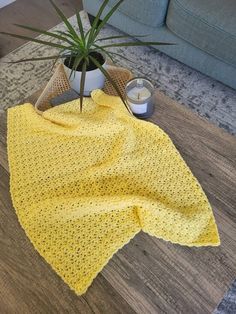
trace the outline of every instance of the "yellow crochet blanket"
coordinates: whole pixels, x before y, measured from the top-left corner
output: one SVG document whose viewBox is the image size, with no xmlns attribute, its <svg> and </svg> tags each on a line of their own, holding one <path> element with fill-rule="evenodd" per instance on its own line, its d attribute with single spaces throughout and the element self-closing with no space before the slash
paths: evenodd
<svg viewBox="0 0 236 314">
<path fill-rule="evenodd" d="M 125 244 L 141 230 L 153 236 L 184 245 L 191 246 L 217 246 L 220 242 L 217 229 L 211 208 L 201 187 L 167 135 L 156 125 L 136 119 L 129 114 L 119 98 L 106 95 L 100 89 L 92 92 L 92 98 L 84 99 L 84 112 L 80 114 L 78 100 L 49 109 L 41 116 L 36 113 L 33 106 L 27 103 L 8 110 L 8 152 L 11 178 L 10 183 L 13 202 L 19 220 L 27 235 L 37 250 L 70 287 L 79 294 L 83 294 L 114 253 Z"/>
</svg>

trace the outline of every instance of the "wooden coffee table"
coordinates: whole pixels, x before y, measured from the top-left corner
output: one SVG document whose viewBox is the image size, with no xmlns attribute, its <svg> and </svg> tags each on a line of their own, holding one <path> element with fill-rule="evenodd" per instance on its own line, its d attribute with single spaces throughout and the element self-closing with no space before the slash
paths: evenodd
<svg viewBox="0 0 236 314">
<path fill-rule="evenodd" d="M 133 240 L 116 254 L 94 281 L 86 294 L 80 297 L 73 292 L 68 287 L 34 249 L 18 222 L 11 200 L 9 192 L 9 178 L 6 143 L 6 136 L 7 122 L 5 113 L 0 113 L 0 229 L 1 233 L 0 252 L 0 268 L 1 272 L 0 281 L 0 313 L 101 313 L 105 314 L 120 313 L 205 313 L 211 313 L 218 304 L 232 282 L 236 277 L 236 208 L 236 138 L 223 131 L 162 94 L 157 92 L 156 99 L 156 110 L 150 121 L 157 124 L 169 135 L 205 191 L 213 208 L 222 243 L 220 247 L 189 248 L 169 243 L 142 233 L 138 234 Z M 29 98 L 34 102 L 37 94 Z"/>
</svg>

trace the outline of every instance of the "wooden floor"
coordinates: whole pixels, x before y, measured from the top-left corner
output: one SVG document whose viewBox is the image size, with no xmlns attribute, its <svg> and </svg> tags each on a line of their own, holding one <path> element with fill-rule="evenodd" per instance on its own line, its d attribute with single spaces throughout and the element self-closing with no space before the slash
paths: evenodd
<svg viewBox="0 0 236 314">
<path fill-rule="evenodd" d="M 56 25 L 60 22 L 60 19 L 51 5 L 50 6 L 49 0 L 16 0 L 15 2 L 1 9 L 0 10 L 0 31 L 11 32 L 16 33 L 22 35 L 33 36 L 37 35 L 26 30 L 20 29 L 12 24 L 22 24 L 34 26 L 42 29 L 47 30 Z M 54 1 L 64 13 L 68 17 L 74 15 L 76 11 L 82 9 L 82 0 L 54 0 Z M 24 40 L 16 39 L 0 35 L 0 57 L 2 57 L 26 42 Z"/>
</svg>

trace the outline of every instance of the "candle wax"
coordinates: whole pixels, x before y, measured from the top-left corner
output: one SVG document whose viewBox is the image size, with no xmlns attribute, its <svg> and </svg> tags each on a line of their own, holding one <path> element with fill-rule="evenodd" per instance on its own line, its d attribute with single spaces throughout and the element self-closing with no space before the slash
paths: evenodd
<svg viewBox="0 0 236 314">
<path fill-rule="evenodd" d="M 131 99 L 135 101 L 140 101 L 148 99 L 151 95 L 151 92 L 145 87 L 135 87 L 131 89 L 127 94 L 127 96 Z"/>
<path fill-rule="evenodd" d="M 131 109 L 133 113 L 138 114 L 143 114 L 147 112 L 147 108 L 148 104 L 146 100 L 151 97 L 151 93 L 147 88 L 143 86 L 144 87 L 135 87 L 128 91 L 127 95 L 129 98 L 128 102 Z M 141 103 L 137 103 L 135 102 L 140 102 L 141 100 Z"/>
</svg>

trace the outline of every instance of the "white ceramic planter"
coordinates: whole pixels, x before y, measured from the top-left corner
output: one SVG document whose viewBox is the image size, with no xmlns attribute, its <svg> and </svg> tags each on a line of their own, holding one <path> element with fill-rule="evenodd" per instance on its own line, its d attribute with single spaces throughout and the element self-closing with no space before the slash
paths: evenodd
<svg viewBox="0 0 236 314">
<path fill-rule="evenodd" d="M 87 71 L 86 74 L 84 90 L 84 96 L 89 96 L 93 90 L 98 89 L 102 89 L 104 86 L 105 81 L 105 77 L 99 69 L 94 69 L 96 70 Z M 64 68 L 68 78 L 70 82 L 71 88 L 75 90 L 76 92 L 80 93 L 80 84 L 81 76 L 82 72 L 78 71 L 75 71 L 69 78 L 71 71 L 70 67 L 69 69 L 64 63 Z M 105 69 L 107 66 L 106 61 L 103 66 Z"/>
</svg>

